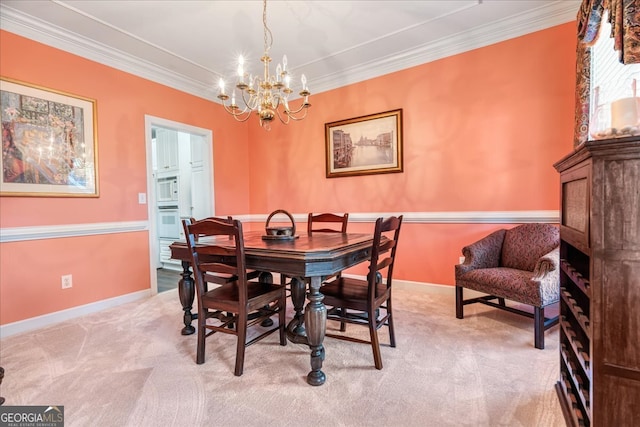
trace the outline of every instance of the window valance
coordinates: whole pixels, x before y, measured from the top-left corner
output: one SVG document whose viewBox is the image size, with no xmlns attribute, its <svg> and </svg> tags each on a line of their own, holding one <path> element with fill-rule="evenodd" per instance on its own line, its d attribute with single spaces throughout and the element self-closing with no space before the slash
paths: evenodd
<svg viewBox="0 0 640 427">
<path fill-rule="evenodd" d="M 614 49 L 618 52 L 620 62 L 624 64 L 640 63 L 640 3 L 636 0 L 583 0 L 577 17 L 578 23 L 578 40 L 588 46 L 592 45 L 597 39 L 604 11 L 608 11 L 608 20 L 611 25 L 611 36 L 614 40 Z"/>
</svg>

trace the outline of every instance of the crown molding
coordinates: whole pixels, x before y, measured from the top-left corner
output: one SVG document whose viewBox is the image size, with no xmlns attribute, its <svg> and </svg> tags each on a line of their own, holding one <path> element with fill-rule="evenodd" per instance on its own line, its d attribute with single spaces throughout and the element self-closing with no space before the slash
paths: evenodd
<svg viewBox="0 0 640 427">
<path fill-rule="evenodd" d="M 388 74 L 486 46 L 576 20 L 579 3 L 574 1 L 555 1 L 535 10 L 456 34 L 433 42 L 427 43 L 412 49 L 403 51 L 374 62 L 361 64 L 357 67 L 337 71 L 320 79 L 314 79 L 313 83 L 314 91 L 318 93 Z"/>
<path fill-rule="evenodd" d="M 120 70 L 205 99 L 216 100 L 216 93 L 214 87 L 180 74 L 95 41 L 78 35 L 63 28 L 51 24 L 0 3 L 0 29 L 5 30 L 36 41 Z"/>
<path fill-rule="evenodd" d="M 314 88 L 314 93 L 320 93 L 440 59 L 503 41 L 512 38 L 575 20 L 577 11 L 576 1 L 554 1 L 538 9 L 468 31 L 389 56 L 383 59 L 346 69 L 342 69 L 310 83 Z M 123 71 L 217 103 L 216 90 L 209 82 L 204 83 L 148 62 L 45 22 L 4 5 L 0 2 L 0 28 L 19 35 Z M 214 82 L 216 76 L 212 75 L 210 80 Z"/>
</svg>

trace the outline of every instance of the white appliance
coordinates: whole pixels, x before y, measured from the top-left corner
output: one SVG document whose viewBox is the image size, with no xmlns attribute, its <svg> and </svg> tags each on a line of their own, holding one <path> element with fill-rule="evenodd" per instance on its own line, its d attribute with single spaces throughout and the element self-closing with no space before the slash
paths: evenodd
<svg viewBox="0 0 640 427">
<path fill-rule="evenodd" d="M 158 208 L 158 238 L 164 238 L 179 239 L 182 225 L 180 219 L 179 211 L 176 206 L 175 208 Z"/>
<path fill-rule="evenodd" d="M 157 202 L 158 206 L 178 206 L 179 202 L 179 191 L 178 176 L 171 176 L 173 177 L 157 178 Z"/>
</svg>

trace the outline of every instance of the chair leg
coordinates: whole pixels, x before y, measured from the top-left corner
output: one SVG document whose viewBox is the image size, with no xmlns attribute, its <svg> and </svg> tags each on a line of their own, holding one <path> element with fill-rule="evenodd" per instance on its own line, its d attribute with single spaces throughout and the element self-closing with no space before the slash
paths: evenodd
<svg viewBox="0 0 640 427">
<path fill-rule="evenodd" d="M 278 316 L 279 320 L 279 326 L 280 346 L 287 346 L 286 328 L 286 296 L 278 302 L 279 310 Z"/>
<path fill-rule="evenodd" d="M 198 333 L 197 340 L 197 349 L 196 364 L 203 364 L 205 360 L 205 346 L 206 330 L 206 326 L 207 314 L 205 310 L 199 310 L 198 316 L 198 320 L 197 333 Z"/>
<path fill-rule="evenodd" d="M 371 343 L 373 352 L 375 368 L 379 370 L 383 368 L 381 355 L 379 342 L 376 325 L 377 322 L 375 318 L 369 315 L 369 327 Z"/>
<path fill-rule="evenodd" d="M 339 308 L 339 316 L 343 318 L 345 318 L 347 315 L 347 309 L 343 308 Z M 345 332 L 346 330 L 346 322 L 342 321 L 340 323 L 340 330 L 341 332 Z"/>
<path fill-rule="evenodd" d="M 395 337 L 395 333 L 393 319 L 392 308 L 391 299 L 387 299 L 387 312 L 389 316 L 387 322 L 388 327 L 389 331 L 390 341 L 390 346 L 394 348 L 396 347 Z"/>
<path fill-rule="evenodd" d="M 463 313 L 463 287 L 461 286 L 456 285 L 455 287 L 456 299 L 456 318 L 461 319 L 463 319 L 464 314 Z"/>
<path fill-rule="evenodd" d="M 238 324 L 237 329 L 237 344 L 236 359 L 234 375 L 241 376 L 243 372 L 243 368 L 245 351 L 246 345 L 247 323 L 247 315 L 248 314 L 244 313 L 238 316 L 237 321 Z"/>
<path fill-rule="evenodd" d="M 544 319 L 545 321 L 544 312 L 544 308 L 538 307 L 534 307 L 534 338 L 535 348 L 544 349 L 544 331 L 545 333 L 544 324 Z"/>
</svg>

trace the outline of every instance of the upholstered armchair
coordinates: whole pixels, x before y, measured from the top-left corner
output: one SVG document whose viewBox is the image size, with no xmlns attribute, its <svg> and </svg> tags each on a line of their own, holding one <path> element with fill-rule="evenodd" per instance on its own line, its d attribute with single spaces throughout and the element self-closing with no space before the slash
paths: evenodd
<svg viewBox="0 0 640 427">
<path fill-rule="evenodd" d="M 532 223 L 520 225 L 508 230 L 500 229 L 461 250 L 465 258 L 464 263 L 455 266 L 456 294 L 456 317 L 462 320 L 464 305 L 475 303 L 481 303 L 529 317 L 534 318 L 534 334 L 535 348 L 544 349 L 544 331 L 558 323 L 558 317 L 546 318 L 544 312 L 546 307 L 559 301 L 559 229 L 551 224 Z M 487 295 L 464 300 L 463 295 L 464 287 Z M 505 300 L 532 306 L 534 313 L 506 305 Z"/>
</svg>

